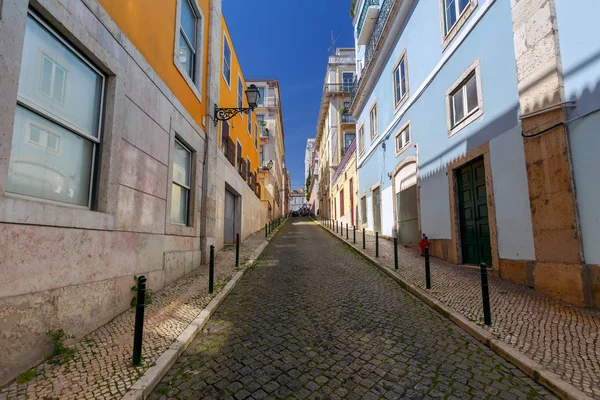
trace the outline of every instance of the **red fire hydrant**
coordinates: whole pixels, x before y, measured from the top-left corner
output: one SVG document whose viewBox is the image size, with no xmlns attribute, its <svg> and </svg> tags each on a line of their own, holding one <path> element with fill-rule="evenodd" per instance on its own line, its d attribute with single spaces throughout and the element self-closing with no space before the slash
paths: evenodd
<svg viewBox="0 0 600 400">
<path fill-rule="evenodd" d="M 422 238 L 419 243 L 420 250 L 421 252 L 421 256 L 425 256 L 425 247 L 429 247 L 430 245 L 430 243 L 426 235 L 424 234 L 422 234 Z"/>
</svg>

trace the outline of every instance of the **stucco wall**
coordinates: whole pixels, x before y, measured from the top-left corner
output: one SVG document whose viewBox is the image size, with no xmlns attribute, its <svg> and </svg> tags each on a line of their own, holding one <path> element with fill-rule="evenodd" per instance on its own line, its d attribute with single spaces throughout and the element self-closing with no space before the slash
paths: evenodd
<svg viewBox="0 0 600 400">
<path fill-rule="evenodd" d="M 431 239 L 451 239 L 450 207 L 447 169 L 444 167 L 438 171 L 425 176 L 420 176 L 420 208 L 421 230 L 424 233 Z"/>
</svg>

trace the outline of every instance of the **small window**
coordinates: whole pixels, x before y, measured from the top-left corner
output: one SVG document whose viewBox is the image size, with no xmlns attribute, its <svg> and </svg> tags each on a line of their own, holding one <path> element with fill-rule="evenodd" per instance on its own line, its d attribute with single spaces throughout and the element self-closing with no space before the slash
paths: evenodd
<svg viewBox="0 0 600 400">
<path fill-rule="evenodd" d="M 179 60 L 186 72 L 193 81 L 195 81 L 195 74 L 197 42 L 197 25 L 198 17 L 193 6 L 190 2 L 190 0 L 181 0 L 180 32 L 179 55 Z"/>
<path fill-rule="evenodd" d="M 345 133 L 344 136 L 344 146 L 343 150 L 342 155 L 344 155 L 354 140 L 356 136 L 356 134 L 354 133 Z"/>
<path fill-rule="evenodd" d="M 354 73 L 350 72 L 343 72 L 342 75 L 342 88 L 343 92 L 351 92 L 353 87 L 354 75 Z"/>
<path fill-rule="evenodd" d="M 47 54 L 42 54 L 42 62 L 40 82 L 40 91 L 51 99 L 60 104 L 64 104 L 64 97 L 66 82 L 66 77 L 67 73 L 66 70 L 53 60 Z"/>
<path fill-rule="evenodd" d="M 469 76 L 450 96 L 450 108 L 452 128 L 454 128 L 472 114 L 478 110 L 479 105 L 477 83 L 475 72 L 472 72 Z"/>
<path fill-rule="evenodd" d="M 394 70 L 393 75 L 394 92 L 394 96 L 395 106 L 397 107 L 400 103 L 407 93 L 406 65 L 406 56 L 402 56 L 398 64 Z"/>
<path fill-rule="evenodd" d="M 256 150 L 258 147 L 258 130 L 256 129 L 254 133 L 254 146 Z M 258 128 L 256 124 L 254 125 Z"/>
<path fill-rule="evenodd" d="M 444 10 L 444 19 L 445 35 L 447 35 L 458 20 L 470 2 L 470 0 L 443 0 Z"/>
<path fill-rule="evenodd" d="M 248 134 L 251 135 L 252 135 L 252 113 L 251 111 L 248 115 L 247 128 Z"/>
<path fill-rule="evenodd" d="M 267 137 L 266 126 L 264 119 L 264 115 L 260 114 L 258 114 L 256 115 L 257 121 L 257 126 L 259 127 L 260 131 L 260 136 L 263 137 Z M 257 131 L 258 133 L 258 128 Z"/>
<path fill-rule="evenodd" d="M 189 209 L 191 186 L 192 154 L 190 150 L 179 141 L 175 140 L 173 156 L 173 176 L 171 202 L 171 222 L 176 224 L 189 225 Z"/>
<path fill-rule="evenodd" d="M 243 108 L 243 90 L 242 81 L 240 77 L 238 77 L 238 87 L 237 96 L 238 108 Z M 244 114 L 245 113 L 240 113 L 241 118 L 243 118 Z"/>
<path fill-rule="evenodd" d="M 397 133 L 395 137 L 395 151 L 397 156 L 409 145 L 411 140 L 410 129 L 410 125 L 407 125 Z"/>
<path fill-rule="evenodd" d="M 228 86 L 230 86 L 231 74 L 231 49 L 228 41 L 226 37 L 224 35 L 223 52 L 223 76 Z"/>
<path fill-rule="evenodd" d="M 364 127 L 364 125 L 363 124 L 360 128 L 358 133 L 359 139 L 358 148 L 359 146 L 359 153 L 360 155 L 363 151 L 364 153 L 365 146 Z"/>
<path fill-rule="evenodd" d="M 259 98 L 257 104 L 259 106 L 263 106 L 264 104 L 264 100 L 265 92 L 264 87 L 260 87 L 258 88 L 259 94 Z"/>
<path fill-rule="evenodd" d="M 259 161 L 259 167 L 262 168 L 264 167 L 264 146 L 262 145 L 260 146 Z"/>
<path fill-rule="evenodd" d="M 378 121 L 377 108 L 377 104 L 376 104 L 371 108 L 370 115 L 370 133 L 371 139 L 372 139 L 377 136 L 378 132 Z"/>
</svg>

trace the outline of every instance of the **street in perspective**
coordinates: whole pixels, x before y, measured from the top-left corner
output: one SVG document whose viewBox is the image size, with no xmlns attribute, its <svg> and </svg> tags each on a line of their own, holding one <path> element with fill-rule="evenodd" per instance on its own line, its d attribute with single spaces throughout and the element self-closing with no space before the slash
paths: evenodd
<svg viewBox="0 0 600 400">
<path fill-rule="evenodd" d="M 600 0 L 2 0 L 0 4 L 0 400 L 371 399 L 600 399 L 600 130 Z"/>
</svg>

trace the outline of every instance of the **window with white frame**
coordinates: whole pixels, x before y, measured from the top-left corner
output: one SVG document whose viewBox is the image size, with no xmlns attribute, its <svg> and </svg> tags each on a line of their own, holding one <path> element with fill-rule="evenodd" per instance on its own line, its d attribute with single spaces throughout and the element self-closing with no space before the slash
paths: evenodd
<svg viewBox="0 0 600 400">
<path fill-rule="evenodd" d="M 238 83 L 237 98 L 238 108 L 243 108 L 243 89 L 241 77 L 238 76 Z M 241 118 L 243 118 L 244 114 L 245 113 L 240 113 Z"/>
<path fill-rule="evenodd" d="M 447 35 L 463 13 L 471 1 L 472 0 L 442 0 L 444 9 L 444 34 Z"/>
<path fill-rule="evenodd" d="M 364 153 L 365 145 L 365 140 L 364 129 L 364 125 L 362 125 L 359 129 L 358 133 L 359 141 L 358 145 L 359 149 L 359 153 L 360 155 L 363 151 Z"/>
<path fill-rule="evenodd" d="M 190 150 L 178 140 L 175 139 L 173 155 L 173 175 L 171 201 L 171 222 L 176 224 L 189 225 L 189 210 L 191 186 L 192 158 L 192 154 Z"/>
<path fill-rule="evenodd" d="M 407 56 L 403 55 L 395 68 L 393 72 L 394 98 L 394 105 L 397 107 L 401 102 L 407 93 L 407 87 L 406 64 L 406 57 Z"/>
<path fill-rule="evenodd" d="M 454 91 L 450 93 L 450 97 L 449 102 L 450 110 L 451 128 L 454 128 L 473 114 L 479 109 L 479 97 L 478 92 L 476 71 L 474 69 L 467 77 Z"/>
<path fill-rule="evenodd" d="M 268 136 L 266 130 L 264 118 L 264 115 L 262 114 L 257 114 L 256 117 L 258 126 L 260 130 L 260 136 L 262 137 L 266 137 Z"/>
<path fill-rule="evenodd" d="M 262 145 L 260 146 L 259 161 L 259 168 L 263 168 L 264 166 L 264 145 Z"/>
<path fill-rule="evenodd" d="M 16 108 L 6 192 L 90 208 L 95 174 L 94 168 L 101 137 L 101 119 L 105 76 L 79 52 L 31 10 L 27 17 Z"/>
<path fill-rule="evenodd" d="M 199 18 L 190 0 L 181 0 L 180 30 L 179 49 L 179 61 L 192 81 L 196 81 L 195 77 L 196 71 L 197 33 L 198 20 Z"/>
<path fill-rule="evenodd" d="M 410 124 L 406 124 L 404 128 L 399 131 L 395 136 L 395 151 L 397 155 L 405 149 L 410 144 L 411 138 L 410 128 Z"/>
<path fill-rule="evenodd" d="M 375 103 L 371 109 L 370 112 L 370 135 L 371 139 L 372 139 L 377 136 L 378 132 L 378 122 L 377 107 L 377 103 Z"/>
<path fill-rule="evenodd" d="M 250 136 L 252 136 L 252 113 L 251 111 L 248 115 L 247 127 L 247 131 Z"/>
<path fill-rule="evenodd" d="M 342 75 L 342 88 L 343 92 L 351 92 L 353 87 L 354 76 L 354 72 L 343 72 Z"/>
<path fill-rule="evenodd" d="M 256 150 L 258 147 L 258 131 L 255 130 L 254 135 L 254 146 Z"/>
<path fill-rule="evenodd" d="M 264 104 L 265 88 L 263 87 L 258 87 L 259 94 L 259 98 L 257 104 L 259 106 L 263 106 Z"/>
<path fill-rule="evenodd" d="M 223 62 L 222 60 L 223 67 L 223 76 L 229 87 L 230 86 L 231 76 L 231 48 L 228 41 L 226 35 L 223 38 Z"/>
</svg>

